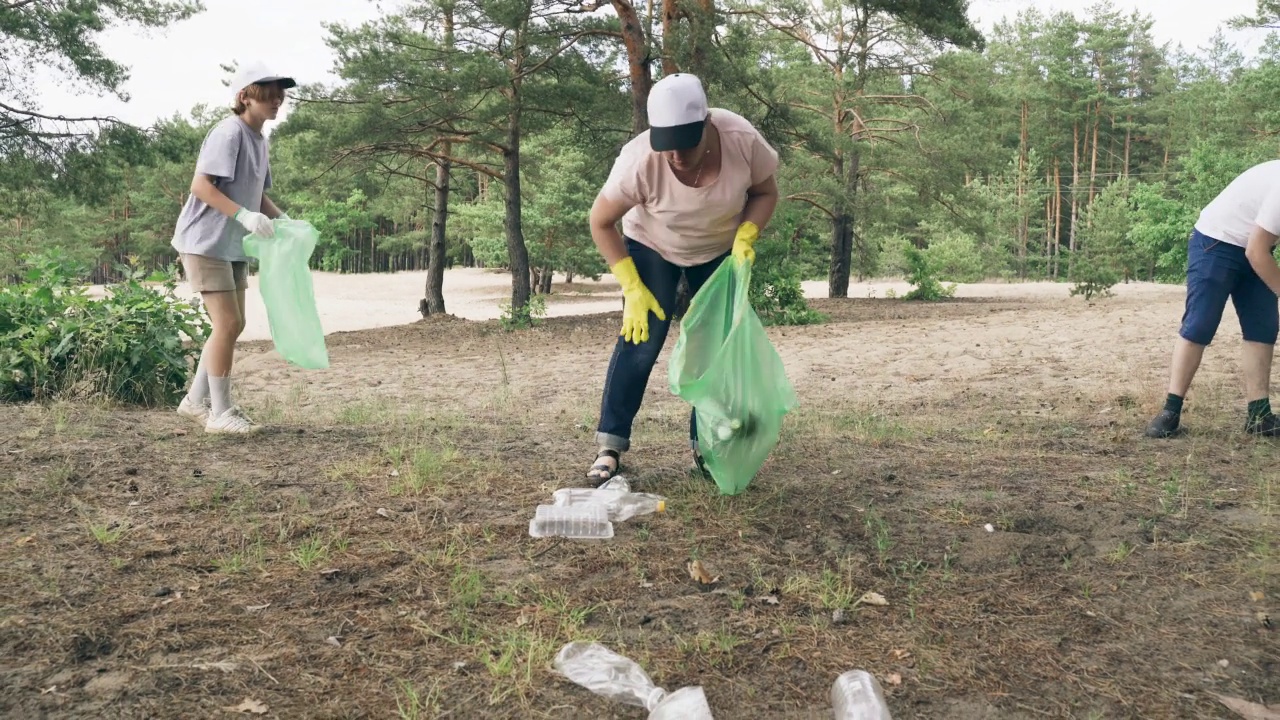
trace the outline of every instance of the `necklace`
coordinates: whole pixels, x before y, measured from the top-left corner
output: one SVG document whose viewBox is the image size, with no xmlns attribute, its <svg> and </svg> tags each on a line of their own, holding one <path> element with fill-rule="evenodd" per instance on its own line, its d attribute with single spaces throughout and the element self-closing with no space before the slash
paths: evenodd
<svg viewBox="0 0 1280 720">
<path fill-rule="evenodd" d="M 699 163 L 698 170 L 692 183 L 691 187 L 697 188 L 701 177 L 702 172 L 707 163 L 707 157 L 709 154 L 711 149 L 709 145 L 703 152 L 702 161 Z M 673 172 L 675 169 L 673 166 L 672 168 Z"/>
</svg>

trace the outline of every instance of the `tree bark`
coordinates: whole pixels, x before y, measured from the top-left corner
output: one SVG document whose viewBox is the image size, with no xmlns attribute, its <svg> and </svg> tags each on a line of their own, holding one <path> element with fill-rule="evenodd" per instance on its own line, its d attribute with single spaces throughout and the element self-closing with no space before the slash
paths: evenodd
<svg viewBox="0 0 1280 720">
<path fill-rule="evenodd" d="M 531 293 L 528 253 L 524 239 L 521 218 L 522 205 L 521 200 L 520 161 L 521 124 L 522 114 L 517 80 L 517 84 L 513 90 L 508 121 L 507 145 L 503 153 L 504 159 L 505 211 L 504 224 L 512 283 L 512 297 L 511 306 L 513 311 L 527 306 Z"/>
<path fill-rule="evenodd" d="M 443 290 L 443 279 L 446 260 L 446 232 L 450 186 L 450 163 L 445 160 L 436 163 L 436 181 L 434 191 L 433 219 L 429 244 L 429 260 L 424 299 L 420 304 L 420 312 L 424 318 L 434 314 L 438 315 L 446 312 Z M 446 143 L 443 153 L 448 156 L 451 150 Z"/>
<path fill-rule="evenodd" d="M 681 15 L 681 11 L 677 0 L 662 0 L 662 26 L 663 38 L 662 69 L 664 76 L 679 72 L 679 68 L 674 55 L 674 29 Z"/>
<path fill-rule="evenodd" d="M 829 272 L 829 297 L 848 297 L 852 255 L 854 244 L 854 218 L 852 208 L 856 196 L 860 165 L 860 155 L 855 152 L 849 156 L 847 161 L 842 157 L 836 157 L 835 172 L 844 182 L 846 191 L 843 199 L 835 213 L 832 225 L 833 229 L 832 250 Z"/>
<path fill-rule="evenodd" d="M 629 0 L 612 0 L 612 4 L 620 19 L 624 44 L 628 58 L 632 105 L 632 133 L 638 135 L 648 128 L 647 113 L 647 98 L 652 87 L 651 62 L 645 30 L 641 23 L 635 7 Z"/>
</svg>

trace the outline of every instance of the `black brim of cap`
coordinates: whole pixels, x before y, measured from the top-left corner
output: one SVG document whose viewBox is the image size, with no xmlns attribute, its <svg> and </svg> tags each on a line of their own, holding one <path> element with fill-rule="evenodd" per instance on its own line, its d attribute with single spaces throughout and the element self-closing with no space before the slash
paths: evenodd
<svg viewBox="0 0 1280 720">
<path fill-rule="evenodd" d="M 257 81 L 253 84 L 263 84 L 278 83 L 282 89 L 290 89 L 297 86 L 297 84 L 293 78 L 285 77 L 277 77 L 273 78 L 269 78 Z"/>
<path fill-rule="evenodd" d="M 682 125 L 666 127 L 651 127 L 650 132 L 650 140 L 651 148 L 655 151 L 670 151 L 690 149 L 696 147 L 702 138 L 705 126 L 705 120 Z"/>
</svg>

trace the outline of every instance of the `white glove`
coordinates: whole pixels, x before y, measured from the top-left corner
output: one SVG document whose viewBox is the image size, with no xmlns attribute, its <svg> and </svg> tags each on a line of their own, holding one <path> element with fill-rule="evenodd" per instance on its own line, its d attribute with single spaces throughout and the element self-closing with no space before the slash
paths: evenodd
<svg viewBox="0 0 1280 720">
<path fill-rule="evenodd" d="M 263 214 L 259 212 L 252 212 L 242 208 L 235 214 L 234 219 L 241 223 L 251 234 L 255 234 L 266 238 L 270 238 L 274 236 L 274 227 L 271 220 Z"/>
</svg>

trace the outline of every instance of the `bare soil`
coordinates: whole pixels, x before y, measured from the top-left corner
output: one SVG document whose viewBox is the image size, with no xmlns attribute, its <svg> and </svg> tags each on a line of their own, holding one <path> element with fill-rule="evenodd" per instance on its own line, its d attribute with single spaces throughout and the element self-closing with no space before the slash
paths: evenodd
<svg viewBox="0 0 1280 720">
<path fill-rule="evenodd" d="M 1152 442 L 1140 432 L 1160 404 L 1182 300 L 1179 288 L 1134 287 L 1097 302 L 1009 288 L 931 305 L 868 297 L 814 301 L 829 323 L 769 330 L 801 399 L 771 460 L 744 495 L 725 497 L 689 470 L 685 405 L 667 391 L 665 356 L 654 372 L 625 467 L 641 488 L 669 497 L 669 512 L 619 524 L 613 541 L 588 543 L 529 538 L 527 520 L 557 487 L 584 484 L 605 367 L 621 313 L 552 317 L 533 330 L 505 333 L 496 322 L 447 318 L 329 335 L 332 368 L 309 372 L 286 365 L 264 340 L 245 343 L 237 357 L 237 395 L 267 431 L 246 440 L 211 437 L 175 413 L 65 404 L 0 409 L 0 715 L 15 718 L 215 718 L 250 698 L 278 718 L 643 718 L 644 711 L 593 696 L 555 673 L 549 661 L 565 642 L 592 638 L 637 661 L 666 689 L 703 685 L 717 718 L 829 718 L 829 687 L 838 673 L 860 666 L 881 678 L 895 718 L 1232 718 L 1211 692 L 1269 704 L 1280 702 L 1280 536 L 1277 532 L 1277 445 L 1242 433 L 1237 327 L 1230 309 L 1188 401 L 1183 438 Z M 695 557 L 720 579 L 708 586 L 691 579 L 684 564 Z M 887 607 L 857 602 L 869 590 L 885 596 Z"/>
</svg>

